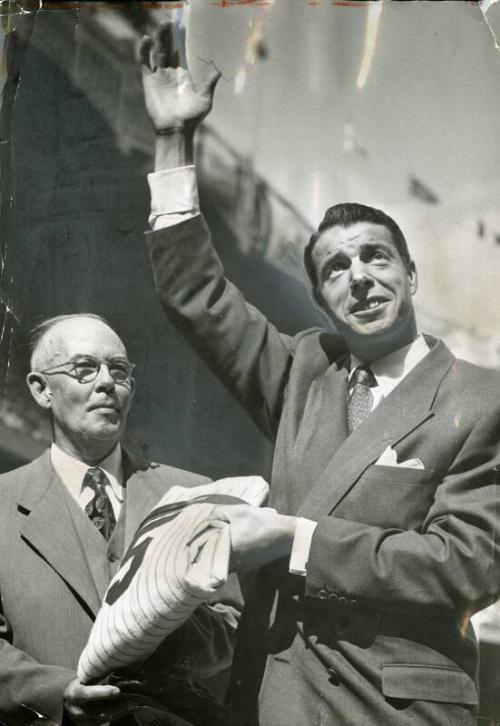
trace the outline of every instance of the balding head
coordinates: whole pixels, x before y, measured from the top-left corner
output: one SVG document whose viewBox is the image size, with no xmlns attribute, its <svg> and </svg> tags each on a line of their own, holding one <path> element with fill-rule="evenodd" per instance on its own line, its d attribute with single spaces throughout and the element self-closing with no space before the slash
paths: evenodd
<svg viewBox="0 0 500 726">
<path fill-rule="evenodd" d="M 59 315 L 41 322 L 31 332 L 31 346 L 32 350 L 30 366 L 32 370 L 41 371 L 57 363 L 65 335 L 79 329 L 83 331 L 90 325 L 85 321 L 97 321 L 114 332 L 108 321 L 98 315 L 90 313 L 80 313 L 76 314 Z"/>
<path fill-rule="evenodd" d="M 97 462 L 106 456 L 119 440 L 123 432 L 134 391 L 135 382 L 130 375 L 130 365 L 125 347 L 121 339 L 104 319 L 92 314 L 77 314 L 52 318 L 39 325 L 33 335 L 32 369 L 27 379 L 31 392 L 37 403 L 51 413 L 56 444 L 68 453 L 90 463 Z"/>
</svg>

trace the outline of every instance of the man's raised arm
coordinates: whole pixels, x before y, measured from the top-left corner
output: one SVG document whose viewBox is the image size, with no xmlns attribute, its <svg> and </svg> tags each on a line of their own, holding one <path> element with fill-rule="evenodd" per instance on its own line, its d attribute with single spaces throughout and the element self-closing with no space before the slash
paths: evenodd
<svg viewBox="0 0 500 726">
<path fill-rule="evenodd" d="M 153 229 L 147 236 L 156 289 L 168 316 L 214 372 L 243 404 L 265 433 L 272 436 L 276 434 L 296 340 L 282 334 L 255 308 L 246 302 L 238 289 L 225 278 L 222 265 L 213 247 L 209 231 L 199 211 L 196 180 L 193 162 L 193 138 L 197 125 L 211 110 L 214 90 L 221 73 L 213 69 L 203 84 L 195 86 L 187 69 L 179 64 L 184 56 L 184 33 L 180 27 L 170 24 L 162 27 L 154 39 L 143 37 L 139 51 L 146 107 L 156 134 L 155 173 L 149 175 L 152 199 L 150 223 Z M 297 518 L 280 515 L 276 511 L 234 506 L 231 511 L 232 567 L 240 571 L 254 569 L 275 559 L 292 554 L 290 568 L 302 574 L 306 557 L 303 547 L 296 546 Z M 301 526 L 310 527 L 311 523 L 302 520 Z"/>
<path fill-rule="evenodd" d="M 224 270 L 212 244 L 210 234 L 203 218 L 199 213 L 196 178 L 193 163 L 193 138 L 197 126 L 211 109 L 214 90 L 221 73 L 213 69 L 204 82 L 195 86 L 188 70 L 180 65 L 180 59 L 184 57 L 184 33 L 178 25 L 163 25 L 154 38 L 144 37 L 139 49 L 146 108 L 156 133 L 155 174 L 149 175 L 152 198 L 150 223 L 153 229 L 147 236 L 156 289 L 163 305 L 170 318 L 212 369 L 244 405 L 267 434 L 275 433 L 294 344 L 291 338 L 281 335 L 262 314 L 246 302 L 240 293 L 224 276 Z"/>
</svg>

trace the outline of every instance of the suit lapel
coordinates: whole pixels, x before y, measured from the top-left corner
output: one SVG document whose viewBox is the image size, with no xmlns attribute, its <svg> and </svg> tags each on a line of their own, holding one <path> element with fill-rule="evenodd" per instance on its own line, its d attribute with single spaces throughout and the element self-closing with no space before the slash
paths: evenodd
<svg viewBox="0 0 500 726">
<path fill-rule="evenodd" d="M 81 558 L 85 562 L 90 576 L 93 582 L 98 595 L 99 607 L 103 597 L 109 584 L 110 577 L 108 560 L 107 558 L 108 546 L 107 542 L 93 524 L 74 499 L 70 497 L 67 503 L 73 523 L 74 529 L 80 542 Z"/>
<path fill-rule="evenodd" d="M 124 478 L 126 482 L 125 541 L 125 548 L 129 545 L 140 523 L 166 492 L 168 488 L 164 478 L 154 476 L 155 468 L 133 456 L 124 450 L 123 457 Z M 166 467 L 162 467 L 163 474 Z M 146 483 L 146 471 L 148 474 Z"/>
<path fill-rule="evenodd" d="M 23 517 L 20 528 L 20 534 L 51 566 L 67 583 L 94 615 L 98 612 L 103 597 L 109 584 L 110 575 L 107 557 L 108 544 L 96 529 L 71 496 L 51 466 L 48 450 L 26 470 L 26 480 L 21 483 L 18 501 Z M 125 518 L 125 547 L 130 542 L 139 524 L 165 493 L 170 485 L 176 483 L 178 476 L 171 483 L 166 480 L 166 467 L 161 468 L 162 476 L 154 477 L 154 468 L 123 450 L 123 468 L 126 490 L 125 505 L 120 516 Z"/>
<path fill-rule="evenodd" d="M 89 564 L 88 539 L 80 537 L 75 526 L 75 516 L 74 507 L 78 507 L 77 503 L 71 500 L 71 496 L 53 470 L 50 461 L 48 451 L 34 463 L 27 473 L 28 477 L 20 491 L 19 501 L 20 509 L 25 515 L 20 527 L 20 534 L 51 566 L 65 581 L 95 615 L 100 605 L 99 591 Z M 84 525 L 86 516 L 79 511 Z M 92 535 L 99 535 L 91 530 Z M 89 528 L 93 526 L 88 522 Z"/>
<path fill-rule="evenodd" d="M 357 481 L 368 466 L 376 461 L 387 446 L 393 446 L 434 414 L 432 408 L 439 385 L 453 363 L 454 358 L 442 342 L 438 341 L 429 353 L 377 407 L 363 423 L 360 427 L 347 437 L 332 457 L 300 508 L 298 515 L 315 519 L 332 512 Z"/>
<path fill-rule="evenodd" d="M 285 487 L 271 487 L 270 505 L 285 513 L 295 513 L 305 500 L 307 483 L 317 481 L 347 436 L 345 394 L 348 374 L 347 359 L 334 362 L 320 377 L 312 381 L 301 417 L 295 412 L 300 421 L 297 435 L 293 442 L 292 467 L 293 475 Z"/>
<path fill-rule="evenodd" d="M 317 462 L 323 469 L 334 454 L 341 445 L 347 436 L 346 421 L 346 392 L 348 373 L 348 359 L 346 358 L 332 364 L 321 378 L 314 381 L 310 388 L 301 425 L 294 448 L 299 462 L 307 451 L 312 448 L 324 455 L 324 460 Z"/>
</svg>

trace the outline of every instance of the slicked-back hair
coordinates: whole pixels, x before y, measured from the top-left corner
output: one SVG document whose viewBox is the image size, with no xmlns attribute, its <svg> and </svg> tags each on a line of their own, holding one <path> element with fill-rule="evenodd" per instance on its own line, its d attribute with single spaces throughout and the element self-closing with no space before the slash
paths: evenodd
<svg viewBox="0 0 500 726">
<path fill-rule="evenodd" d="M 348 227 L 361 222 L 368 222 L 385 226 L 391 233 L 393 242 L 408 272 L 412 272 L 413 264 L 408 248 L 406 240 L 400 228 L 392 218 L 381 210 L 368 206 L 356 203 L 341 203 L 328 208 L 317 230 L 311 237 L 304 251 L 304 264 L 313 288 L 316 299 L 320 298 L 318 281 L 316 268 L 313 256 L 314 247 L 324 231 L 335 226 Z"/>
<path fill-rule="evenodd" d="M 99 315 L 91 313 L 77 313 L 73 314 L 65 314 L 52 317 L 45 320 L 36 325 L 30 332 L 31 364 L 32 369 L 36 354 L 42 340 L 50 330 L 60 323 L 65 321 L 79 318 L 83 318 L 96 320 L 106 325 L 112 330 L 114 330 L 106 319 Z"/>
</svg>

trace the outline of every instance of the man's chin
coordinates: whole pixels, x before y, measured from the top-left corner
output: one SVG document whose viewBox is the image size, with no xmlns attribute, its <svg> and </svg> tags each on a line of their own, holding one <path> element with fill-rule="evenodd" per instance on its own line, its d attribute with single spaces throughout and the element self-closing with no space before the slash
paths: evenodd
<svg viewBox="0 0 500 726">
<path fill-rule="evenodd" d="M 393 325 L 388 321 L 384 319 L 374 319 L 376 320 L 367 321 L 362 324 L 359 324 L 350 328 L 350 332 L 351 336 L 359 337 L 365 339 L 371 337 L 378 337 L 386 335 L 390 336 L 392 331 Z"/>
<path fill-rule="evenodd" d="M 388 326 L 384 321 L 380 320 L 376 320 L 362 327 L 356 332 L 360 335 L 366 338 L 371 336 L 378 337 L 391 334 L 391 326 Z"/>
<path fill-rule="evenodd" d="M 88 436 L 94 440 L 111 441 L 118 441 L 121 437 L 123 427 L 122 426 L 120 421 L 116 422 L 104 422 L 97 426 L 92 426 L 88 431 Z"/>
<path fill-rule="evenodd" d="M 120 426 L 121 425 L 122 415 L 119 411 L 114 408 L 109 407 L 99 407 L 101 408 L 92 409 L 90 413 L 89 422 L 89 426 L 95 429 Z"/>
</svg>

